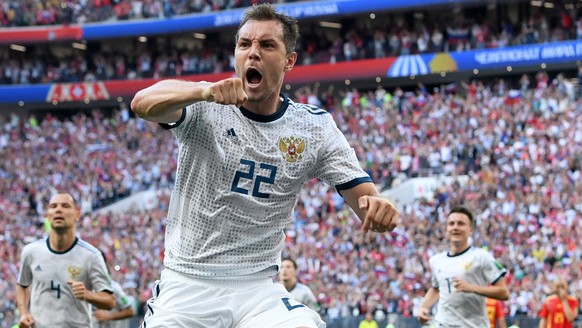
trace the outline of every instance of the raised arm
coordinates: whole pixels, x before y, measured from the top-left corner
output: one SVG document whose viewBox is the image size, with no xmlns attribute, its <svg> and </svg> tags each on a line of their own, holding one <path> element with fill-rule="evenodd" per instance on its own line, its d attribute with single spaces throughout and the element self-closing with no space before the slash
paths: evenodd
<svg viewBox="0 0 582 328">
<path fill-rule="evenodd" d="M 183 108 L 191 104 L 201 101 L 211 101 L 222 104 L 233 104 L 239 107 L 247 100 L 247 96 L 243 89 L 243 84 L 241 79 L 237 78 L 228 78 L 215 83 L 201 82 L 195 82 L 171 79 L 161 81 L 151 86 L 137 92 L 131 103 L 131 109 L 140 117 L 150 121 L 164 123 L 175 123 L 180 119 Z"/>
<path fill-rule="evenodd" d="M 397 225 L 399 217 L 399 213 L 395 206 L 388 200 L 380 196 L 374 184 L 370 182 L 365 182 L 348 189 L 341 191 L 341 194 L 344 198 L 346 202 L 354 211 L 363 223 L 363 231 L 371 230 L 377 232 L 384 232 L 393 230 Z"/>
<path fill-rule="evenodd" d="M 181 111 L 184 107 L 196 102 L 204 100 L 203 95 L 205 89 L 209 83 L 194 82 L 179 80 L 163 80 L 147 88 L 141 90 L 137 92 L 131 103 L 131 109 L 141 118 L 151 121 L 163 123 L 175 123 L 181 118 Z"/>
</svg>

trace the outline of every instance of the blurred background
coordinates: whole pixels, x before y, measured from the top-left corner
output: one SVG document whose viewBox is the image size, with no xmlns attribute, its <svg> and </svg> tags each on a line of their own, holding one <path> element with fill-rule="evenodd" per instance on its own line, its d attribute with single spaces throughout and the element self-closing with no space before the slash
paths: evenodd
<svg viewBox="0 0 582 328">
<path fill-rule="evenodd" d="M 301 33 L 296 67 L 287 75 L 283 92 L 296 101 L 317 105 L 329 111 L 356 151 L 361 163 L 385 196 L 395 201 L 402 212 L 400 226 L 390 234 L 362 234 L 359 222 L 334 189 L 316 180 L 310 181 L 300 195 L 294 214 L 295 222 L 287 228 L 287 255 L 298 260 L 299 280 L 313 289 L 328 327 L 357 327 L 365 312 L 372 311 L 380 326 L 419 327 L 415 314 L 430 282 L 428 258 L 446 247 L 443 221 L 450 206 L 465 204 L 472 208 L 478 221 L 472 244 L 489 250 L 510 271 L 505 278 L 512 296 L 502 304 L 508 325 L 518 319 L 521 327 L 538 327 L 538 313 L 555 277 L 564 277 L 570 284 L 570 293 L 582 299 L 582 37 L 582 1 L 578 0 L 410 0 L 406 1 L 374 0 L 282 1 L 233 0 L 1 0 L 0 5 L 0 183 L 0 296 L 0 327 L 13 327 L 18 321 L 14 292 L 22 246 L 45 235 L 44 206 L 55 189 L 70 190 L 82 206 L 83 216 L 78 227 L 79 235 L 105 252 L 113 277 L 132 298 L 137 315 L 123 325 L 136 328 L 143 317 L 145 304 L 162 267 L 165 216 L 176 167 L 177 146 L 171 133 L 134 116 L 129 107 L 133 94 L 163 78 L 214 81 L 233 76 L 234 35 L 244 8 L 268 1 L 299 20 Z"/>
</svg>

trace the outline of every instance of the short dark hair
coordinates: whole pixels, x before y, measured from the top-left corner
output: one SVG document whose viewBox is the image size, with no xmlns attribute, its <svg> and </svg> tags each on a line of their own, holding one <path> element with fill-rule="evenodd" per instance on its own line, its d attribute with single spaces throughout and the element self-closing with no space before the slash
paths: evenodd
<svg viewBox="0 0 582 328">
<path fill-rule="evenodd" d="M 449 215 L 456 213 L 464 214 L 467 216 L 470 221 L 471 225 L 475 224 L 474 223 L 474 221 L 473 216 L 471 212 L 467 207 L 458 205 L 460 206 L 455 206 L 450 210 Z"/>
<path fill-rule="evenodd" d="M 282 259 L 282 263 L 284 261 L 290 261 L 293 265 L 293 267 L 297 270 L 298 267 L 296 261 L 289 257 L 286 257 Z"/>
<path fill-rule="evenodd" d="M 51 198 L 57 195 L 69 195 L 71 197 L 73 206 L 76 208 L 79 206 L 76 199 L 75 198 L 72 193 L 71 193 L 67 191 L 62 191 L 58 190 L 58 191 L 54 193 L 51 197 Z"/>
<path fill-rule="evenodd" d="M 300 34 L 297 20 L 290 16 L 277 12 L 271 4 L 265 3 L 263 4 L 253 5 L 252 7 L 246 10 L 241 21 L 237 31 L 235 41 L 238 41 L 240 29 L 250 20 L 263 21 L 276 20 L 282 25 L 283 31 L 283 40 L 285 44 L 287 55 L 295 51 L 296 44 Z"/>
</svg>

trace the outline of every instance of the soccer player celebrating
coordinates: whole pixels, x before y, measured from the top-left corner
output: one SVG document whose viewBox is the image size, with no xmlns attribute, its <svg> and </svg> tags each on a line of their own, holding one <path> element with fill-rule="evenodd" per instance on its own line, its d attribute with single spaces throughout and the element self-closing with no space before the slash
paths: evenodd
<svg viewBox="0 0 582 328">
<path fill-rule="evenodd" d="M 380 196 L 369 176 L 362 170 L 353 150 L 328 113 L 319 108 L 294 102 L 281 93 L 284 77 L 294 66 L 298 55 L 294 50 L 299 34 L 297 22 L 294 18 L 277 12 L 270 4 L 252 6 L 246 11 L 238 28 L 234 53 L 236 77 L 224 79 L 215 83 L 165 80 L 138 92 L 130 106 L 139 117 L 156 122 L 175 133 L 179 148 L 177 173 L 168 213 L 165 240 L 165 266 L 144 320 L 144 327 L 263 327 L 267 322 L 272 327 L 321 327 L 325 325 L 316 312 L 293 300 L 283 286 L 273 280 L 280 267 L 285 227 L 292 222 L 292 210 L 304 181 L 319 178 L 335 187 L 362 221 L 364 231 L 386 232 L 395 228 L 399 215 L 393 204 Z"/>
<path fill-rule="evenodd" d="M 91 305 L 101 309 L 112 309 L 115 303 L 109 275 L 99 250 L 75 235 L 75 225 L 80 217 L 80 210 L 70 193 L 58 193 L 51 198 L 46 213 L 51 228 L 48 238 L 34 242 L 25 246 L 21 255 L 21 265 L 16 288 L 16 300 L 21 315 L 19 324 L 20 328 L 37 327 L 70 327 L 88 328 L 92 327 Z M 32 291 L 27 289 L 32 285 Z"/>
<path fill-rule="evenodd" d="M 557 278 L 553 283 L 555 294 L 547 297 L 544 303 L 539 315 L 541 319 L 539 323 L 539 328 L 572 328 L 574 321 L 578 315 L 578 310 L 579 302 L 577 298 L 568 294 L 568 289 L 566 281 L 562 278 Z"/>
<path fill-rule="evenodd" d="M 509 293 L 503 278 L 506 273 L 505 268 L 496 261 L 490 254 L 483 250 L 469 245 L 469 238 L 473 231 L 474 222 L 472 213 L 465 207 L 459 206 L 451 209 L 446 221 L 446 234 L 449 241 L 449 250 L 431 257 L 429 261 L 432 275 L 431 282 L 432 284 L 419 308 L 418 320 L 424 325 L 431 320 L 430 311 L 431 307 L 438 301 L 437 313 L 434 320 L 438 327 L 449 327 L 480 328 L 489 326 L 485 303 L 485 297 L 502 300 L 508 299 Z"/>
</svg>

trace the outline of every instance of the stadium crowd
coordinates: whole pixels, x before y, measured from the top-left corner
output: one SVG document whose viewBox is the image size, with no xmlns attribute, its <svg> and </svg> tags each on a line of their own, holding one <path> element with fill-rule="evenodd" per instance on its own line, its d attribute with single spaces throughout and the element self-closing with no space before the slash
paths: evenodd
<svg viewBox="0 0 582 328">
<path fill-rule="evenodd" d="M 294 213 L 294 223 L 287 228 L 287 254 L 298 260 L 301 281 L 312 287 L 328 320 L 360 314 L 374 308 L 378 315 L 397 313 L 404 316 L 413 316 L 429 283 L 428 258 L 445 247 L 442 221 L 450 206 L 462 203 L 469 205 L 478 213 L 473 245 L 489 249 L 508 269 L 507 282 L 512 295 L 505 305 L 506 314 L 536 316 L 544 298 L 550 291 L 549 281 L 560 275 L 572 283 L 572 293 L 582 299 L 582 183 L 582 98 L 563 74 L 551 79 L 544 71 L 535 76 L 525 77 L 514 87 L 500 79 L 490 84 L 479 81 L 447 88 L 429 90 L 421 85 L 414 91 L 376 89 L 366 92 L 355 89 L 318 91 L 317 86 L 306 87 L 296 92 L 295 99 L 327 108 L 362 160 L 362 165 L 379 186 L 394 187 L 408 178 L 427 175 L 466 176 L 468 181 L 444 184 L 436 190 L 434 199 L 420 199 L 403 209 L 400 227 L 390 234 L 364 234 L 359 230 L 360 224 L 333 189 L 314 179 L 303 189 Z M 15 321 L 14 287 L 22 246 L 46 234 L 42 206 L 56 189 L 71 191 L 80 203 L 84 213 L 78 228 L 82 237 L 105 251 L 109 263 L 120 266 L 118 271 L 113 270 L 113 279 L 120 282 L 127 292 L 143 304 L 151 295 L 151 288 L 162 267 L 164 222 L 178 154 L 172 135 L 158 126 L 134 117 L 125 105 L 109 116 L 97 109 L 88 114 L 82 113 L 63 119 L 50 115 L 21 117 L 14 114 L 1 123 L 0 133 L 0 208 L 4 220 L 0 228 L 0 253 L 3 259 L 0 274 L 0 294 L 5 295 L 0 306 L 0 327 L 10 327 Z M 108 203 L 148 187 L 157 188 L 158 206 L 146 212 L 105 213 L 94 211 Z"/>
<path fill-rule="evenodd" d="M 298 64 L 328 63 L 402 55 L 489 48 L 500 48 L 512 45 L 543 43 L 582 38 L 582 8 L 576 8 L 571 10 L 533 10 L 521 14 L 514 23 L 508 16 L 497 17 L 475 16 L 472 11 L 463 11 L 446 16 L 429 14 L 422 20 L 408 18 L 404 15 L 389 13 L 379 13 L 373 21 L 341 19 L 342 29 L 327 29 L 308 22 L 302 32 Z M 68 48 L 65 52 L 61 46 L 57 52 L 53 45 L 34 45 L 25 53 L 8 50 L 0 51 L 0 84 L 18 84 L 64 82 L 90 82 L 106 80 L 173 77 L 194 74 L 233 71 L 233 54 L 230 40 L 217 43 L 218 37 L 208 37 L 204 39 L 193 39 L 191 35 L 188 42 L 177 41 L 175 36 L 165 36 L 165 42 L 151 41 L 146 44 L 132 40 L 124 42 L 102 40 L 99 44 L 90 44 L 86 50 Z M 186 2 L 174 1 L 175 6 Z M 115 6 L 129 2 L 121 1 Z"/>
<path fill-rule="evenodd" d="M 3 2 L 0 8 L 0 27 L 18 27 L 27 26 L 81 24 L 117 20 L 126 20 L 156 18 L 167 18 L 177 15 L 224 10 L 246 7 L 260 3 L 276 3 L 293 2 L 297 0 L 198 0 L 194 1 L 176 0 L 69 0 L 65 1 L 47 0 L 11 0 Z"/>
</svg>

